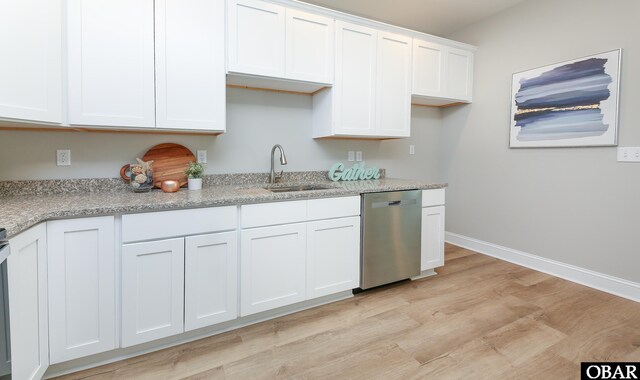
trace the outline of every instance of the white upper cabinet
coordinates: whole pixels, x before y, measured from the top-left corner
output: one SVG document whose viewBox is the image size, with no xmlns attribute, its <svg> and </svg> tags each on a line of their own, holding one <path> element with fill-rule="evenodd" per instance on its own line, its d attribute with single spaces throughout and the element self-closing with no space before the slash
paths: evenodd
<svg viewBox="0 0 640 380">
<path fill-rule="evenodd" d="M 67 0 L 68 28 L 68 73 L 69 123 L 79 125 L 92 125 L 134 127 L 155 127 L 154 76 L 154 0 Z"/>
<path fill-rule="evenodd" d="M 9 118 L 44 122 L 61 123 L 62 113 L 62 100 L 61 88 L 62 82 L 61 49 L 62 30 L 61 19 L 61 0 L 20 0 L 18 1 L 1 1 L 0 7 L 0 49 L 3 57 L 0 61 L 0 118 Z"/>
<path fill-rule="evenodd" d="M 473 66 L 474 55 L 472 51 L 452 47 L 432 42 L 414 39 L 413 46 L 413 77 L 412 86 L 413 102 L 417 104 L 434 105 L 439 106 L 459 102 L 471 102 L 472 98 Z"/>
<path fill-rule="evenodd" d="M 377 32 L 370 28 L 343 22 L 337 22 L 336 84 L 332 90 L 334 98 L 334 128 L 336 134 L 361 136 L 366 135 L 375 135 L 375 108 L 376 62 L 376 46 Z"/>
<path fill-rule="evenodd" d="M 411 72 L 411 38 L 354 24 L 336 21 L 336 54 L 335 83 L 331 91 L 323 91 L 314 95 L 313 138 L 332 137 L 378 138 L 376 139 L 406 137 L 410 136 Z"/>
<path fill-rule="evenodd" d="M 376 93 L 376 135 L 399 137 L 410 137 L 411 112 L 411 93 L 412 41 L 410 37 L 384 32 L 378 32 L 377 72 Z"/>
<path fill-rule="evenodd" d="M 474 56 L 472 52 L 460 49 L 453 48 L 449 48 L 446 55 L 447 79 L 447 96 L 453 99 L 457 99 L 463 102 L 471 102 L 472 98 L 473 64 Z"/>
<path fill-rule="evenodd" d="M 225 76 L 224 2 L 212 0 L 155 0 L 156 114 L 156 124 L 158 128 L 219 131 L 225 132 L 226 97 Z"/>
<path fill-rule="evenodd" d="M 334 50 L 334 19 L 316 15 L 258 0 L 237 0 L 229 2 L 228 17 L 228 70 L 231 75 L 227 82 L 233 84 L 303 92 L 312 92 L 324 86 L 296 85 L 295 81 L 325 84 L 333 84 Z M 285 79 L 285 83 L 267 79 L 246 77 L 246 75 L 281 79 Z M 245 77 L 238 77 L 233 74 L 239 74 Z"/>
<path fill-rule="evenodd" d="M 69 124 L 76 125 L 146 128 L 224 132 L 226 111 L 224 23 L 225 19 L 224 2 L 204 0 L 69 0 L 67 8 L 68 16 L 68 74 Z"/>
<path fill-rule="evenodd" d="M 310 82 L 325 83 L 329 84 L 333 83 L 334 63 L 334 20 L 329 18 L 289 9 L 286 12 L 286 76 L 290 79 Z"/>
<path fill-rule="evenodd" d="M 435 97 L 442 97 L 444 94 L 443 82 L 444 78 L 444 60 L 445 54 L 443 51 L 443 46 L 435 43 L 414 39 L 413 44 L 413 74 L 412 93 L 416 95 Z"/>
<path fill-rule="evenodd" d="M 238 73 L 277 77 L 285 77 L 285 8 L 280 6 L 258 0 L 237 0 L 229 1 L 228 34 L 229 43 L 228 48 L 229 57 L 228 59 L 229 71 Z"/>
</svg>

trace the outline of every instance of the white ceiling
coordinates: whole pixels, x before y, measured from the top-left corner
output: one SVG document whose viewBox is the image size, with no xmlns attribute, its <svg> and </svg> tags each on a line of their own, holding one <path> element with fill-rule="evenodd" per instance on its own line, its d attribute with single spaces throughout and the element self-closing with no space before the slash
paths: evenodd
<svg viewBox="0 0 640 380">
<path fill-rule="evenodd" d="M 439 36 L 445 37 L 451 33 L 502 11 L 525 0 L 301 0 L 305 2 L 383 22 Z"/>
</svg>

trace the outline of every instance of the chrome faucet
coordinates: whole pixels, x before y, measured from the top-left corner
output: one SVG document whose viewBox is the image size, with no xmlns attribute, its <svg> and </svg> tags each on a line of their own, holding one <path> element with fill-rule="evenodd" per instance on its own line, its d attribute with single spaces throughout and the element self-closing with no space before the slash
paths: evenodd
<svg viewBox="0 0 640 380">
<path fill-rule="evenodd" d="M 271 151 L 271 163 L 270 178 L 269 182 L 273 184 L 278 182 L 282 179 L 283 171 L 281 171 L 279 175 L 276 175 L 275 171 L 274 170 L 274 156 L 276 148 L 280 150 L 280 161 L 281 165 L 287 165 L 287 162 L 285 154 L 283 147 L 279 144 L 275 144 L 277 145 L 274 145 Z"/>
</svg>

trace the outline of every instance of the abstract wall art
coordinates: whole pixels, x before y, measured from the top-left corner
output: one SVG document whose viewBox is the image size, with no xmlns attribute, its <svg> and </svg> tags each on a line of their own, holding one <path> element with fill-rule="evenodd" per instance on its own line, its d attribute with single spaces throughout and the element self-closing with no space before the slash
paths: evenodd
<svg viewBox="0 0 640 380">
<path fill-rule="evenodd" d="M 617 146 L 618 101 L 621 49 L 612 51 L 550 65 L 514 74 L 512 82 L 512 95 L 510 141 L 510 148 L 538 147 Z"/>
</svg>

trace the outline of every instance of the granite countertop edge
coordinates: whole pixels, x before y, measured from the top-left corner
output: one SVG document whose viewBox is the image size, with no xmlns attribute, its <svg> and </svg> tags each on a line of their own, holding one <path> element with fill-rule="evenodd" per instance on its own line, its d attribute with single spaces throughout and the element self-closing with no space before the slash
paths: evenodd
<svg viewBox="0 0 640 380">
<path fill-rule="evenodd" d="M 164 193 L 159 190 L 138 194 L 129 191 L 68 193 L 43 196 L 16 196 L 0 197 L 0 227 L 6 228 L 8 238 L 12 238 L 31 227 L 49 220 L 161 211 L 208 207 L 232 206 L 293 200 L 317 199 L 334 197 L 355 196 L 366 193 L 417 189 L 421 190 L 445 188 L 447 183 L 428 183 L 417 181 L 386 178 L 382 180 L 345 182 L 332 183 L 328 181 L 323 184 L 335 187 L 331 189 L 274 193 L 264 189 L 268 184 L 236 186 L 229 185 L 205 187 L 197 192 L 183 189 L 176 193 Z M 276 186 L 289 185 L 285 183 Z"/>
</svg>

